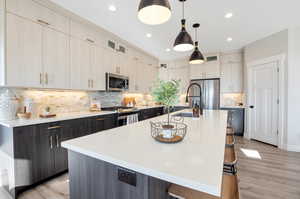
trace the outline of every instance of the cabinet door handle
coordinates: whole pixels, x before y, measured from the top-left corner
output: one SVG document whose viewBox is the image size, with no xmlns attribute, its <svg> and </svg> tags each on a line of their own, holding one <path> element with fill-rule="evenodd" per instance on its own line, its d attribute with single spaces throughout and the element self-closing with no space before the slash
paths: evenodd
<svg viewBox="0 0 300 199">
<path fill-rule="evenodd" d="M 91 80 L 92 84 L 92 88 L 94 88 L 94 80 Z"/>
<path fill-rule="evenodd" d="M 40 73 L 40 84 L 42 85 L 43 84 L 43 80 L 42 73 Z"/>
<path fill-rule="evenodd" d="M 95 120 L 99 121 L 104 121 L 106 119 L 102 118 L 99 118 Z"/>
<path fill-rule="evenodd" d="M 61 126 L 51 126 L 53 127 L 48 127 L 48 130 L 59 129 L 63 127 Z"/>
<path fill-rule="evenodd" d="M 59 148 L 60 146 L 59 139 L 58 135 L 56 135 L 56 147 Z"/>
<path fill-rule="evenodd" d="M 45 73 L 45 84 L 48 85 L 48 73 Z"/>
<path fill-rule="evenodd" d="M 91 83 L 89 78 L 88 83 L 88 88 L 91 88 Z"/>
<path fill-rule="evenodd" d="M 50 24 L 47 22 L 43 20 L 39 19 L 37 19 L 38 22 L 45 25 L 49 26 Z"/>
<path fill-rule="evenodd" d="M 50 149 L 53 149 L 53 140 L 51 135 L 50 138 Z"/>
</svg>

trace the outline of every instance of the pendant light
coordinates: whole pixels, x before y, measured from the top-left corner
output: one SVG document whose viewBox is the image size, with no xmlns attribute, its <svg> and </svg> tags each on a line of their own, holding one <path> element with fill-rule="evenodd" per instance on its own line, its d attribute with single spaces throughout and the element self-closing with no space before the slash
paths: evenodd
<svg viewBox="0 0 300 199">
<path fill-rule="evenodd" d="M 146 24 L 151 25 L 156 25 L 161 24 L 166 22 L 170 19 L 171 15 L 171 8 L 168 0 L 141 0 L 138 10 L 138 17 L 140 21 Z"/>
<path fill-rule="evenodd" d="M 193 25 L 193 27 L 195 30 L 195 47 L 194 51 L 191 56 L 189 62 L 191 64 L 200 64 L 204 63 L 205 59 L 204 61 L 204 57 L 203 55 L 200 51 L 198 47 L 197 32 L 197 30 L 200 26 L 201 25 L 197 23 Z"/>
<path fill-rule="evenodd" d="M 187 0 L 180 0 L 178 1 L 182 2 L 183 19 L 181 20 L 182 26 L 182 28 L 174 43 L 174 48 L 172 48 L 176 51 L 183 52 L 192 50 L 194 47 L 192 39 L 188 32 L 186 30 L 185 25 L 186 21 L 184 17 L 184 2 Z"/>
</svg>

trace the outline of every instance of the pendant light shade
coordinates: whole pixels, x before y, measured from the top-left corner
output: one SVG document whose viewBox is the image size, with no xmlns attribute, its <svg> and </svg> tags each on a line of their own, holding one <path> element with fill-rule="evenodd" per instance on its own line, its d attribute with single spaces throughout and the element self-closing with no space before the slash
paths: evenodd
<svg viewBox="0 0 300 199">
<path fill-rule="evenodd" d="M 146 24 L 151 25 L 156 25 L 161 24 L 166 22 L 170 19 L 171 15 L 171 8 L 168 0 L 141 0 L 138 10 L 138 17 L 140 21 Z"/>
<path fill-rule="evenodd" d="M 194 47 L 192 39 L 188 32 L 186 31 L 185 26 L 185 19 L 182 19 L 182 27 L 181 31 L 177 37 L 174 44 L 174 50 L 177 51 L 181 52 L 188 51 L 192 50 Z"/>
<path fill-rule="evenodd" d="M 191 56 L 189 62 L 191 64 L 200 64 L 204 63 L 204 57 L 202 53 L 200 51 L 198 47 L 198 42 L 195 42 L 195 47 L 194 51 Z"/>
<path fill-rule="evenodd" d="M 174 44 L 174 48 L 172 48 L 176 51 L 183 52 L 192 50 L 194 48 L 193 41 L 191 37 L 187 31 L 186 30 L 185 26 L 186 20 L 184 18 L 184 2 L 187 0 L 179 0 L 183 5 L 183 19 L 181 21 L 182 26 L 181 30 L 179 34 L 175 40 Z"/>
<path fill-rule="evenodd" d="M 192 54 L 189 61 L 190 64 L 201 64 L 205 62 L 204 56 L 203 55 L 200 51 L 198 46 L 197 35 L 197 30 L 200 26 L 200 24 L 195 24 L 194 23 L 193 28 L 195 28 L 195 39 L 196 39 L 194 52 Z"/>
</svg>

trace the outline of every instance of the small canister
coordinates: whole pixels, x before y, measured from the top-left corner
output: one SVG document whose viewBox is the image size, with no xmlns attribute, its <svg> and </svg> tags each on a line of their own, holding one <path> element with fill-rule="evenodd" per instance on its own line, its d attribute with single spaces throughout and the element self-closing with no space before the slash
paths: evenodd
<svg viewBox="0 0 300 199">
<path fill-rule="evenodd" d="M 16 117 L 19 105 L 19 102 L 14 92 L 9 89 L 5 89 L 0 95 L 0 120 L 12 120 L 16 119 Z"/>
</svg>

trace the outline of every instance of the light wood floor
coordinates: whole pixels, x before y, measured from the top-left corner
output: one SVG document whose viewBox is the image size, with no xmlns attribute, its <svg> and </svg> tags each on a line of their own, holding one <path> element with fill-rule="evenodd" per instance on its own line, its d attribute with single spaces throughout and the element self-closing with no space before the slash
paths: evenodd
<svg viewBox="0 0 300 199">
<path fill-rule="evenodd" d="M 69 190 L 68 175 L 66 174 L 49 181 L 49 182 L 40 185 L 35 188 L 31 190 L 27 191 L 20 195 L 18 199 L 69 199 Z"/>
<path fill-rule="evenodd" d="M 246 140 L 241 138 L 237 138 L 236 151 L 238 158 L 238 170 L 240 193 L 241 199 L 300 199 L 300 153 L 288 152 L 280 150 L 275 147 L 258 142 Z M 20 195 L 19 199 L 69 199 L 68 176 L 66 173 L 65 175 L 61 176 L 39 186 Z M 255 158 L 259 154 L 262 159 L 257 159 L 246 156 L 241 150 L 242 149 L 250 150 L 250 155 L 254 154 Z"/>
<path fill-rule="evenodd" d="M 238 137 L 236 146 L 236 150 L 238 157 L 238 170 L 240 193 L 241 199 L 300 199 L 300 153 L 290 152 L 284 151 L 272 146 L 260 143 L 260 142 L 246 140 Z M 261 157 L 261 159 L 250 158 L 241 151 L 241 149 L 247 149 L 254 153 L 257 151 Z M 257 156 L 257 153 L 252 155 Z"/>
</svg>

